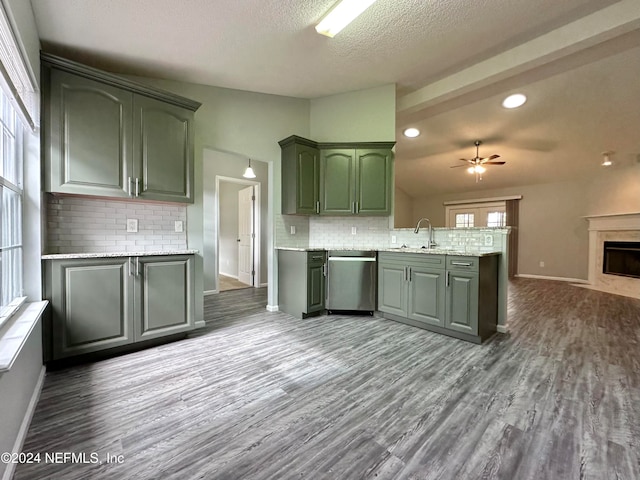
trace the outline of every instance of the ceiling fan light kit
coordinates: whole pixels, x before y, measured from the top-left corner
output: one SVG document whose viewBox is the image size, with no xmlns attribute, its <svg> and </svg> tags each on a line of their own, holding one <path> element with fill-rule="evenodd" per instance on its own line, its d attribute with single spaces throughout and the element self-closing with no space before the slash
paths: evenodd
<svg viewBox="0 0 640 480">
<path fill-rule="evenodd" d="M 467 168 L 467 172 L 471 174 L 475 174 L 477 184 L 479 180 L 482 180 L 482 174 L 486 172 L 486 168 L 485 165 L 503 165 L 507 162 L 501 161 L 491 161 L 501 156 L 496 154 L 483 158 L 479 157 L 479 147 L 482 143 L 479 139 L 473 143 L 476 147 L 476 156 L 471 159 L 459 159 L 471 165 Z M 465 165 L 456 165 L 449 168 L 457 168 Z"/>
</svg>

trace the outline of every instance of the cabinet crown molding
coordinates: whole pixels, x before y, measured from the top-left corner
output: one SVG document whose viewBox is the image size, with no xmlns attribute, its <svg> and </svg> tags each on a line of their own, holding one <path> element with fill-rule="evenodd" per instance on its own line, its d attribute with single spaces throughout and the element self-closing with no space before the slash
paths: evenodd
<svg viewBox="0 0 640 480">
<path fill-rule="evenodd" d="M 103 83 L 128 90 L 132 92 L 169 103 L 195 112 L 201 105 L 201 103 L 175 94 L 167 91 L 155 88 L 133 81 L 124 78 L 114 74 L 101 70 L 64 58 L 51 54 L 42 51 L 40 54 L 42 65 L 47 67 L 65 71 L 99 81 Z"/>
</svg>

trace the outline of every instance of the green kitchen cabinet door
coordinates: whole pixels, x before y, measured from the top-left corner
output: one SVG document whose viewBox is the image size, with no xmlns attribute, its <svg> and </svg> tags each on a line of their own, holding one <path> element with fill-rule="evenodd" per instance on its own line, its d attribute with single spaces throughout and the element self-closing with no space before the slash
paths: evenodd
<svg viewBox="0 0 640 480">
<path fill-rule="evenodd" d="M 43 69 L 43 75 L 50 80 L 44 82 L 43 120 L 44 156 L 46 173 L 44 190 L 48 192 L 125 197 L 129 196 L 128 178 L 132 160 L 131 135 L 133 93 L 81 76 L 54 69 Z"/>
<path fill-rule="evenodd" d="M 472 335 L 478 335 L 479 289 L 479 278 L 478 273 L 474 272 L 456 271 L 447 271 L 448 278 L 447 285 L 445 327 L 452 330 Z"/>
<path fill-rule="evenodd" d="M 402 317 L 407 317 L 408 312 L 407 307 L 408 290 L 407 275 L 408 267 L 394 263 L 384 263 L 378 262 L 378 310 L 384 312 L 396 315 Z"/>
<path fill-rule="evenodd" d="M 315 214 L 319 213 L 319 160 L 318 149 L 303 145 L 296 145 L 295 152 L 296 170 L 295 193 L 295 213 L 300 214 Z"/>
<path fill-rule="evenodd" d="M 306 313 L 311 313 L 324 310 L 325 306 L 325 286 L 324 263 L 310 262 L 307 267 L 307 306 Z"/>
<path fill-rule="evenodd" d="M 392 151 L 389 149 L 358 149 L 356 153 L 357 154 L 355 191 L 357 196 L 356 201 L 356 213 L 360 215 L 390 215 L 391 209 L 391 187 Z"/>
<path fill-rule="evenodd" d="M 133 187 L 136 197 L 153 200 L 187 203 L 193 203 L 194 164 L 193 139 L 194 135 L 193 122 L 194 115 L 191 110 L 140 95 L 135 95 L 133 102 L 133 152 L 134 158 Z"/>
<path fill-rule="evenodd" d="M 51 348 L 52 356 L 54 360 L 130 344 L 134 339 L 133 285 L 128 256 L 123 258 L 55 260 L 46 262 L 47 282 L 45 289 L 50 300 L 52 309 Z"/>
<path fill-rule="evenodd" d="M 327 215 L 351 215 L 356 213 L 355 193 L 356 159 L 356 152 L 352 149 L 327 149 L 321 150 L 320 165 L 320 213 Z"/>
<path fill-rule="evenodd" d="M 410 266 L 408 273 L 409 282 L 408 303 L 408 311 L 407 317 L 412 320 L 440 327 L 444 326 L 445 318 L 446 273 L 444 269 L 437 269 L 426 267 Z"/>
<path fill-rule="evenodd" d="M 195 319 L 194 272 L 193 255 L 170 255 L 168 256 L 154 256 L 134 258 L 136 278 L 136 326 L 134 334 L 135 342 L 185 332 L 193 329 Z"/>
</svg>

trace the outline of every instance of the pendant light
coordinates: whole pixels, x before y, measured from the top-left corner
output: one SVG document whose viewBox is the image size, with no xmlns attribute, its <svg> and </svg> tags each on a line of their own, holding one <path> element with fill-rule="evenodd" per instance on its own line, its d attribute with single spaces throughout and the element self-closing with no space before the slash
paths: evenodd
<svg viewBox="0 0 640 480">
<path fill-rule="evenodd" d="M 248 166 L 245 171 L 243 175 L 244 178 L 256 178 L 256 175 L 254 171 L 251 166 L 251 161 L 249 157 L 249 161 Z"/>
</svg>

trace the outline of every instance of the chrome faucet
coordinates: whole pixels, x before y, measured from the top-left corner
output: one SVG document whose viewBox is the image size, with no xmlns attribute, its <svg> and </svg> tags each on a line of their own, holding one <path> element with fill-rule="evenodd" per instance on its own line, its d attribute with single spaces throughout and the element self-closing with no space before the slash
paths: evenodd
<svg viewBox="0 0 640 480">
<path fill-rule="evenodd" d="M 428 218 L 422 217 L 417 223 L 414 231 L 415 235 L 419 233 L 421 223 L 425 220 L 428 224 L 428 240 L 426 248 L 430 249 L 431 248 L 437 245 L 433 239 L 433 229 L 430 221 Z"/>
</svg>

